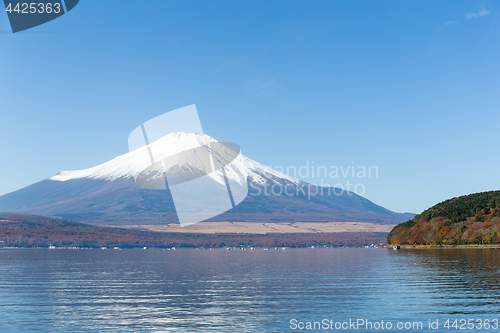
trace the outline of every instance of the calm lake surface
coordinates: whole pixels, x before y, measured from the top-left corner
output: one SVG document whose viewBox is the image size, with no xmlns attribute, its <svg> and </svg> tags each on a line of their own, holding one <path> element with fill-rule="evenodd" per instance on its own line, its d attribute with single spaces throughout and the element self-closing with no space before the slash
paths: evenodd
<svg viewBox="0 0 500 333">
<path fill-rule="evenodd" d="M 500 323 L 495 326 L 495 320 L 500 320 L 500 250 L 482 249 L 391 250 L 387 249 L 298 249 L 272 250 L 259 249 L 242 251 L 179 249 L 172 251 L 157 249 L 94 250 L 0 249 L 0 332 L 263 332 L 332 331 L 374 332 L 397 331 L 397 324 L 403 325 L 400 331 L 415 332 L 489 332 L 500 331 Z M 340 328 L 359 319 L 370 322 L 372 327 Z M 305 330 L 308 321 L 322 323 L 323 328 Z M 403 329 L 414 322 L 422 322 L 422 328 Z M 429 329 L 429 321 L 438 323 L 438 329 Z M 479 327 L 480 323 L 489 323 L 489 328 Z M 443 327 L 449 318 L 450 328 Z M 473 319 L 463 327 L 463 321 Z M 451 326 L 457 319 L 457 329 Z M 391 330 L 385 326 L 389 321 Z"/>
</svg>

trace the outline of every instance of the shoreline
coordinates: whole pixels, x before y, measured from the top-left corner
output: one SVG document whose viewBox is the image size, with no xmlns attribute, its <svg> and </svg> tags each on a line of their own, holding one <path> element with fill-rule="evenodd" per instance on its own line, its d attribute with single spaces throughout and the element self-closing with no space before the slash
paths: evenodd
<svg viewBox="0 0 500 333">
<path fill-rule="evenodd" d="M 120 228 L 167 233 L 190 234 L 254 234 L 258 235 L 273 234 L 311 234 L 351 232 L 367 232 L 388 233 L 396 226 L 392 224 L 381 224 L 366 222 L 275 222 L 271 223 L 267 222 L 200 222 L 194 224 L 182 227 L 178 224 L 152 225 L 144 225 L 138 224 L 132 225 L 121 225 Z"/>
<path fill-rule="evenodd" d="M 411 249 L 500 249 L 500 244 L 477 244 L 455 245 L 403 245 L 393 244 L 395 245 L 390 245 L 379 247 L 380 248 L 387 248 L 392 249 L 396 246 L 400 246 L 398 250 Z"/>
</svg>

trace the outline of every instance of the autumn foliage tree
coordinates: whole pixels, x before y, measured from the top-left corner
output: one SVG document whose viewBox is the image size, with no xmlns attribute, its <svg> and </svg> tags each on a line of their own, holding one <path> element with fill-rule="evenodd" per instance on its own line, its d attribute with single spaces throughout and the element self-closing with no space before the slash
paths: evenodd
<svg viewBox="0 0 500 333">
<path fill-rule="evenodd" d="M 398 225 L 389 233 L 387 240 L 389 244 L 428 245 L 438 245 L 493 244 L 500 244 L 500 191 L 485 192 L 473 194 L 447 200 L 432 207 L 418 215 L 414 219 Z"/>
</svg>

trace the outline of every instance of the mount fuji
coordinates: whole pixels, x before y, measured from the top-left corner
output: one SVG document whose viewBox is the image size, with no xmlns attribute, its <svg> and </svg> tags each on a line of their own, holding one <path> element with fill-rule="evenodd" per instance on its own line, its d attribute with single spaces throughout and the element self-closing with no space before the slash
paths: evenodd
<svg viewBox="0 0 500 333">
<path fill-rule="evenodd" d="M 135 171 L 147 168 L 147 160 L 140 158 L 138 149 L 117 157 L 105 163 L 85 170 L 63 171 L 52 177 L 6 195 L 0 196 L 0 211 L 62 218 L 100 225 L 160 225 L 178 223 L 175 207 L 169 190 L 158 190 L 144 189 L 137 186 L 134 180 Z M 241 203 L 227 212 L 207 220 L 207 222 L 263 222 L 267 223 L 320 222 L 365 222 L 389 225 L 397 224 L 413 218 L 415 214 L 405 213 L 397 213 L 384 208 L 354 193 L 344 191 L 340 193 L 333 188 L 319 187 L 288 176 L 252 160 L 240 154 L 232 163 L 225 168 L 227 179 L 240 184 L 246 180 L 249 187 L 248 194 Z M 216 140 L 206 134 L 185 133 L 179 132 L 169 134 L 150 144 L 151 149 L 166 157 Z M 217 172 L 207 175 L 220 184 L 224 184 L 224 180 Z M 171 173 L 179 172 L 179 170 L 166 170 L 167 176 Z"/>
</svg>

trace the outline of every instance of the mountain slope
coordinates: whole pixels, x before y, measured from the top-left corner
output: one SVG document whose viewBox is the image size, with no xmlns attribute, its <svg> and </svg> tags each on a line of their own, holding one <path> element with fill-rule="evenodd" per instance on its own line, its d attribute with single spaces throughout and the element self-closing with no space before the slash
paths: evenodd
<svg viewBox="0 0 500 333">
<path fill-rule="evenodd" d="M 0 197 L 0 211 L 67 218 L 102 225 L 156 224 L 177 223 L 177 217 L 170 190 L 152 190 L 139 188 L 133 181 L 137 171 L 147 167 L 147 161 L 137 155 L 141 152 L 133 151 L 95 167 L 83 170 L 61 172 L 48 179 Z M 349 221 L 394 224 L 407 220 L 415 215 L 395 213 L 353 193 L 334 191 L 334 188 L 321 188 L 287 176 L 240 155 L 233 163 L 226 168 L 226 173 L 229 180 L 238 183 L 248 182 L 249 194 L 238 206 L 208 221 L 269 222 L 302 222 L 306 221 L 333 222 Z M 181 133 L 172 133 L 151 144 L 151 149 L 164 157 L 217 140 L 203 134 Z M 224 185 L 224 180 L 216 173 L 208 175 L 216 182 Z"/>
</svg>

